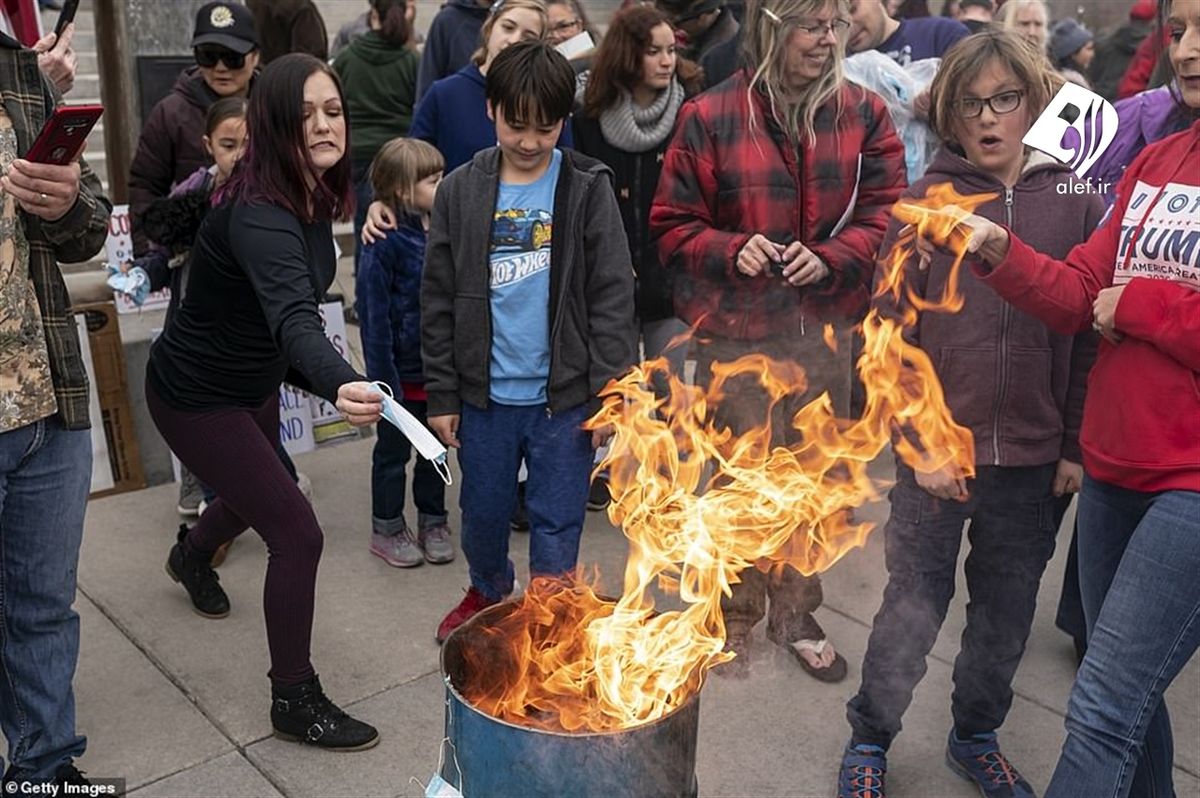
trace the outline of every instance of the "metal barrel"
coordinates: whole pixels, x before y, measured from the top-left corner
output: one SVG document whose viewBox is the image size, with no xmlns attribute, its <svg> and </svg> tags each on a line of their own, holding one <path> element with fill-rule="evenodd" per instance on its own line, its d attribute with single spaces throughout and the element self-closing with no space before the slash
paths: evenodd
<svg viewBox="0 0 1200 798">
<path fill-rule="evenodd" d="M 697 793 L 695 767 L 699 711 L 699 692 L 694 693 L 683 705 L 661 719 L 626 730 L 572 733 L 549 731 L 520 726 L 493 717 L 473 707 L 459 689 L 472 678 L 487 676 L 469 673 L 465 653 L 473 646 L 486 645 L 480 631 L 515 608 L 510 602 L 485 609 L 450 635 L 442 646 L 441 663 L 446 689 L 445 736 L 441 776 L 468 798 L 611 798 L 626 796 L 641 798 L 693 798 Z"/>
</svg>

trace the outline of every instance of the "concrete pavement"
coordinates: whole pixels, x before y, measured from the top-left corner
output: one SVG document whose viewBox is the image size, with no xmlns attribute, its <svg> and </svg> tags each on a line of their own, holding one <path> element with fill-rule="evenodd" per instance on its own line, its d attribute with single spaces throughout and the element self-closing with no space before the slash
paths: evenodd
<svg viewBox="0 0 1200 798">
<path fill-rule="evenodd" d="M 331 754 L 270 738 L 266 644 L 260 605 L 266 549 L 251 533 L 238 540 L 220 574 L 234 608 L 227 620 L 204 620 L 191 612 L 184 592 L 163 574 L 163 563 L 177 524 L 174 484 L 99 500 L 90 504 L 79 576 L 83 647 L 76 685 L 80 727 L 91 743 L 81 765 L 93 777 L 125 777 L 132 796 L 419 796 L 436 766 L 442 727 L 443 692 L 432 633 L 442 614 L 457 601 L 466 582 L 464 561 L 399 572 L 368 554 L 370 439 L 342 444 L 297 458 L 298 466 L 311 476 L 326 542 L 319 580 L 313 657 L 330 697 L 381 729 L 382 743 L 369 753 Z M 751 677 L 744 681 L 711 678 L 702 696 L 698 776 L 702 796 L 829 796 L 840 751 L 847 736 L 843 704 L 856 688 L 861 657 L 884 581 L 881 535 L 874 534 L 864 550 L 850 554 L 825 577 L 826 604 L 818 617 L 851 664 L 851 676 L 842 685 L 819 685 L 756 632 Z M 1064 556 L 1061 550 L 1048 570 L 1028 654 L 1016 679 L 1017 700 L 1001 737 L 1007 751 L 1038 789 L 1048 782 L 1062 738 L 1062 713 L 1072 676 L 1072 646 L 1051 624 Z M 900 798 L 976 795 L 940 763 L 949 717 L 950 670 L 962 625 L 965 588 L 962 584 L 891 758 L 890 795 Z M 1194 660 L 1170 693 L 1177 735 L 1176 787 L 1181 798 L 1200 796 L 1200 668 Z M 599 566 L 607 585 L 619 585 L 625 540 L 603 514 L 589 513 L 581 561 Z M 524 568 L 527 537 L 514 534 L 514 560 Z M 868 507 L 863 516 L 883 521 L 886 505 Z M 450 506 L 457 506 L 457 491 L 450 489 Z"/>
</svg>

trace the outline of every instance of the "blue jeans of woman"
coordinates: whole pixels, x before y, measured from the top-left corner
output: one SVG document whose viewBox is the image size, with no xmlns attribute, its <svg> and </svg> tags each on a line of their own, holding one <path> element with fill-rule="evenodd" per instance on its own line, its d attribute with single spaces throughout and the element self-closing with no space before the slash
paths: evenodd
<svg viewBox="0 0 1200 798">
<path fill-rule="evenodd" d="M 1066 724 L 1068 736 L 1045 798 L 1083 797 L 1092 798 L 1168 798 L 1174 795 L 1172 775 L 1173 739 L 1163 693 L 1200 644 L 1200 492 L 1178 490 L 1155 493 L 1137 492 L 1085 477 L 1078 510 L 1080 583 L 1088 632 L 1088 648 L 1069 699 Z"/>
<path fill-rule="evenodd" d="M 0 696 L 0 725 L 8 744 L 8 778 L 15 781 L 52 782 L 57 769 L 83 754 L 87 739 L 76 732 L 72 683 L 79 652 L 79 617 L 72 607 L 76 594 L 76 575 L 92 467 L 91 437 L 88 430 L 66 430 L 57 415 L 0 434 Z"/>
</svg>

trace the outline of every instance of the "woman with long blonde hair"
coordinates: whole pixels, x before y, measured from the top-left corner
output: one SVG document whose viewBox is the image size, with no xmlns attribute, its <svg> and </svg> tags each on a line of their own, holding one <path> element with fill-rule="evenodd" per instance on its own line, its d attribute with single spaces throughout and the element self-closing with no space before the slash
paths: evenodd
<svg viewBox="0 0 1200 798">
<path fill-rule="evenodd" d="M 686 103 L 680 111 L 649 218 L 663 265 L 673 272 L 674 312 L 696 330 L 697 382 L 711 380 L 713 365 L 753 352 L 800 363 L 808 374 L 808 389 L 777 404 L 772 444 L 796 444 L 798 436 L 788 421 L 798 408 L 827 391 L 840 414 L 848 414 L 850 383 L 849 345 L 832 352 L 821 337 L 824 324 L 833 324 L 843 335 L 864 314 L 875 254 L 886 228 L 889 209 L 905 186 L 903 150 L 881 99 L 842 78 L 848 11 L 843 0 L 753 0 L 747 5 L 743 42 L 746 67 L 720 85 Z M 739 653 L 726 672 L 745 672 L 751 628 L 766 614 L 768 638 L 787 649 L 807 672 L 824 682 L 844 679 L 848 668 L 812 615 L 822 600 L 820 581 L 788 568 L 766 575 L 751 567 L 723 605 L 729 648 Z M 757 383 L 730 381 L 725 384 L 725 401 L 715 411 L 716 421 L 738 435 L 763 421 L 770 403 Z"/>
</svg>

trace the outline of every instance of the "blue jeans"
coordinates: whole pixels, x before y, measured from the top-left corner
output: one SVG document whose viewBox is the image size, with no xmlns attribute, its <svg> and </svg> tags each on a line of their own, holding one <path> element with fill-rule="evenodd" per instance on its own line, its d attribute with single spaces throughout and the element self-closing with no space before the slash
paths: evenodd
<svg viewBox="0 0 1200 798">
<path fill-rule="evenodd" d="M 967 622 L 953 669 L 952 715 L 959 738 L 996 731 L 1003 723 L 1012 702 L 1011 682 L 1023 654 L 1033 618 L 1040 579 L 1054 550 L 1057 527 L 1051 489 L 1056 467 L 1054 463 L 1029 467 L 978 467 L 976 478 L 968 481 L 969 499 L 964 503 L 936 499 L 918 486 L 911 469 L 898 464 L 896 484 L 890 493 L 891 513 L 885 528 L 887 582 L 881 606 L 873 622 L 863 666 L 861 688 L 846 706 L 854 742 L 890 747 L 915 688 L 927 670 L 926 657 L 935 642 L 955 590 L 955 577 L 964 521 L 971 520 L 967 535 L 972 546 L 964 567 L 970 599 L 966 609 Z"/>
<path fill-rule="evenodd" d="M 1085 478 L 1078 510 L 1080 583 L 1088 632 L 1088 648 L 1069 699 L 1066 726 L 1068 735 L 1046 797 L 1085 796 L 1092 798 L 1168 798 L 1174 795 L 1172 776 L 1173 740 L 1163 693 L 1200 645 L 1200 493 L 1182 490 L 1146 494 Z"/>
<path fill-rule="evenodd" d="M 489 599 L 497 600 L 513 591 L 514 567 L 508 556 L 509 524 L 516 502 L 518 469 L 523 458 L 528 472 L 526 503 L 530 526 L 530 571 L 533 576 L 561 576 L 575 569 L 586 508 L 593 457 L 591 434 L 580 427 L 587 416 L 584 405 L 551 416 L 546 406 L 507 406 L 492 402 L 486 410 L 463 404 L 460 419 L 458 460 L 461 469 L 462 549 L 467 558 L 472 586 Z"/>
<path fill-rule="evenodd" d="M 0 609 L 4 615 L 0 631 L 0 725 L 8 743 L 10 779 L 51 781 L 57 769 L 83 754 L 87 740 L 76 732 L 73 681 L 79 651 L 79 617 L 72 607 L 76 593 L 77 568 L 92 467 L 91 439 L 88 430 L 67 431 L 56 415 L 0 434 Z"/>
<path fill-rule="evenodd" d="M 372 453 L 372 518 L 379 525 L 399 531 L 401 527 L 398 520 L 403 516 L 407 483 L 407 465 L 412 455 L 412 445 L 402 433 L 388 422 L 377 424 L 377 440 Z M 414 467 L 412 490 L 413 501 L 418 511 L 418 529 L 437 523 L 444 523 L 447 519 L 445 504 L 445 484 L 432 463 L 418 455 Z M 422 423 L 426 423 L 427 402 L 405 399 L 400 404 Z M 390 528 L 387 522 L 395 522 Z"/>
</svg>

